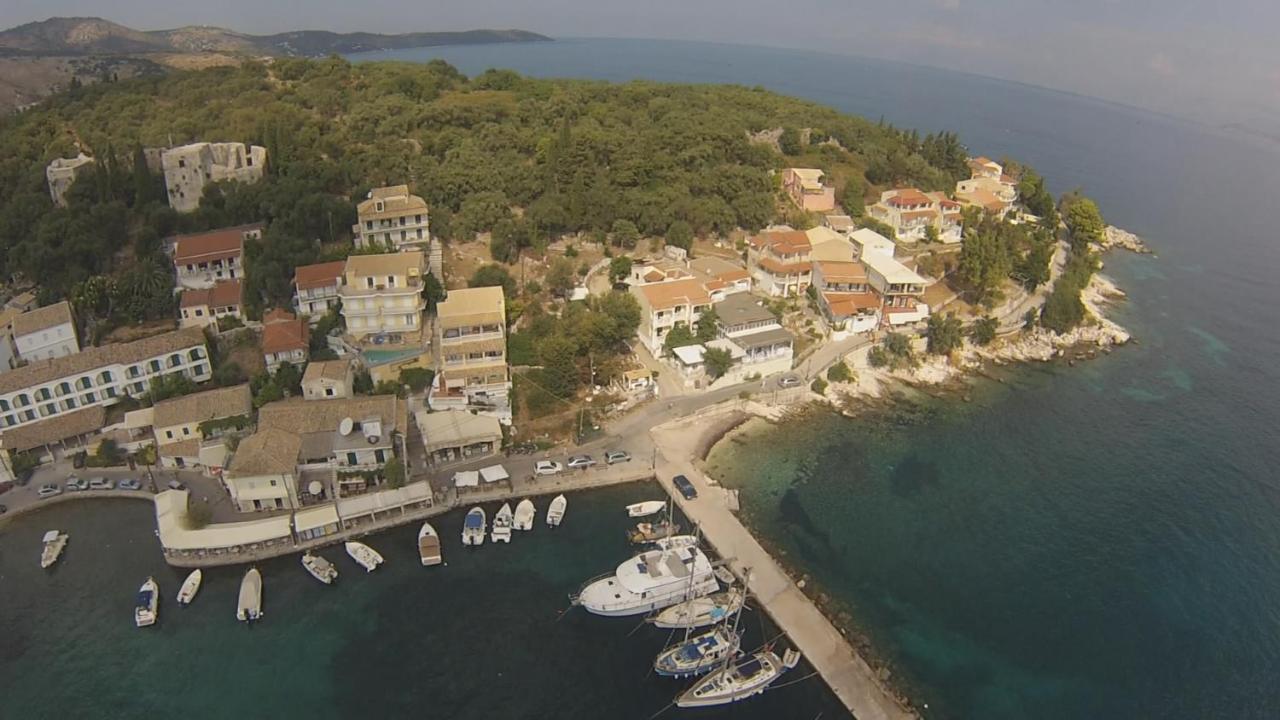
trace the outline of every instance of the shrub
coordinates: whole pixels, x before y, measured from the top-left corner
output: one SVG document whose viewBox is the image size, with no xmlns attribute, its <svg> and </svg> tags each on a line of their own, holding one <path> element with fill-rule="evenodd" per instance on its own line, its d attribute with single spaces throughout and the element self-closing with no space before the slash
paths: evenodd
<svg viewBox="0 0 1280 720">
<path fill-rule="evenodd" d="M 851 371 L 845 362 L 839 361 L 828 369 L 827 374 L 827 379 L 832 382 L 848 382 L 852 377 Z"/>
<path fill-rule="evenodd" d="M 976 321 L 970 330 L 970 334 L 971 338 L 975 344 L 984 346 L 989 344 L 994 340 L 998 326 L 998 322 L 990 316 L 985 316 Z"/>
<path fill-rule="evenodd" d="M 814 379 L 810 386 L 812 391 L 818 394 L 823 394 L 828 386 L 826 381 L 819 377 Z"/>
</svg>

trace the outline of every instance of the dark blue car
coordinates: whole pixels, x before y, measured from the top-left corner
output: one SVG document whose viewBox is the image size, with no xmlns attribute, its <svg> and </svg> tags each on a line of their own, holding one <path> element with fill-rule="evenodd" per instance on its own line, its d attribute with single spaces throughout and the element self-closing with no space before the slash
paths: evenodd
<svg viewBox="0 0 1280 720">
<path fill-rule="evenodd" d="M 678 475 L 673 478 L 673 483 L 675 486 L 687 500 L 692 500 L 697 498 L 698 494 L 696 489 L 687 477 L 683 475 Z"/>
</svg>

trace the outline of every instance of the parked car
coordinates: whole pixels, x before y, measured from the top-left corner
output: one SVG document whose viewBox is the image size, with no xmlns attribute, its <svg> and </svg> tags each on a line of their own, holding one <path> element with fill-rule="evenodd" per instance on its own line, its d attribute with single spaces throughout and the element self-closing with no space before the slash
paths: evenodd
<svg viewBox="0 0 1280 720">
<path fill-rule="evenodd" d="M 0 504 L 0 515 L 6 514 L 7 510 L 7 506 Z"/>
<path fill-rule="evenodd" d="M 62 489 L 56 485 L 51 483 L 46 483 L 38 489 L 37 494 L 40 499 L 44 499 L 62 494 Z"/>
<path fill-rule="evenodd" d="M 118 488 L 122 490 L 141 490 L 141 484 L 139 480 L 134 478 L 122 478 L 118 484 Z"/>
<path fill-rule="evenodd" d="M 598 463 L 589 455 L 577 455 L 571 457 L 567 463 L 567 467 L 575 469 L 586 469 Z"/>
<path fill-rule="evenodd" d="M 779 387 L 784 388 L 791 388 L 796 387 L 802 384 L 802 380 L 799 376 L 792 374 L 788 374 L 781 377 L 778 382 Z"/>
<path fill-rule="evenodd" d="M 85 451 L 79 451 L 73 455 L 73 467 L 76 469 L 81 469 L 85 467 L 86 461 L 86 455 Z"/>
<path fill-rule="evenodd" d="M 81 491 L 88 490 L 90 486 L 88 481 L 85 479 L 72 476 L 68 478 L 65 484 L 67 490 L 72 491 Z"/>
<path fill-rule="evenodd" d="M 697 498 L 698 494 L 696 489 L 686 476 L 682 475 L 677 475 L 672 479 L 675 486 L 687 500 L 692 500 Z"/>
<path fill-rule="evenodd" d="M 89 480 L 89 488 L 95 490 L 110 490 L 114 489 L 116 484 L 115 481 L 104 477 L 94 477 Z"/>
<path fill-rule="evenodd" d="M 609 465 L 625 462 L 629 462 L 631 460 L 631 456 L 628 452 L 620 450 L 614 450 L 606 452 L 605 457 L 606 463 Z"/>
<path fill-rule="evenodd" d="M 563 470 L 563 466 L 558 462 L 547 460 L 540 460 L 535 463 L 534 471 L 536 475 L 554 475 L 559 473 Z"/>
<path fill-rule="evenodd" d="M 167 483 L 167 487 L 172 490 L 184 490 L 186 489 L 184 484 L 176 479 L 171 480 Z"/>
</svg>

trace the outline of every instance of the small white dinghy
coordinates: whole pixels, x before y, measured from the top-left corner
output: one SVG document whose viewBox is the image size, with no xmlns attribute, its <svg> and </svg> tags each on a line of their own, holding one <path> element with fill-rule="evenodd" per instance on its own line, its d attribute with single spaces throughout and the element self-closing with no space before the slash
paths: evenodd
<svg viewBox="0 0 1280 720">
<path fill-rule="evenodd" d="M 513 513 L 512 509 L 508 503 L 504 503 L 498 512 L 495 516 L 491 533 L 491 538 L 493 542 L 497 542 L 510 543 L 512 532 Z"/>
<path fill-rule="evenodd" d="M 307 552 L 302 555 L 301 561 L 302 565 L 311 576 L 327 585 L 331 584 L 338 578 L 338 570 L 327 558 Z"/>
<path fill-rule="evenodd" d="M 153 577 L 148 577 L 139 590 L 135 606 L 135 625 L 140 628 L 154 625 L 158 618 L 159 588 Z"/>
<path fill-rule="evenodd" d="M 741 589 L 733 588 L 728 590 L 690 599 L 664 609 L 651 619 L 655 626 L 666 629 L 700 628 L 720 622 L 724 620 L 741 609 L 745 600 L 745 594 Z"/>
<path fill-rule="evenodd" d="M 464 545 L 475 546 L 482 545 L 485 539 L 486 529 L 486 515 L 484 509 L 477 506 L 468 511 L 464 519 L 464 524 L 462 532 L 462 541 Z"/>
<path fill-rule="evenodd" d="M 562 494 L 555 497 L 549 506 L 546 517 L 546 522 L 549 527 L 557 527 L 561 524 L 567 508 L 567 498 Z"/>
<path fill-rule="evenodd" d="M 646 517 L 658 513 L 666 508 L 666 501 L 647 501 L 645 502 L 637 503 L 626 506 L 629 517 Z"/>
<path fill-rule="evenodd" d="M 532 501 L 526 498 L 522 500 L 516 507 L 513 522 L 513 530 L 527 531 L 532 529 L 536 513 L 536 509 Z"/>
<path fill-rule="evenodd" d="M 358 564 L 364 568 L 367 572 L 371 572 L 379 566 L 384 560 L 382 556 L 366 544 L 353 541 L 345 542 L 345 549 L 349 556 Z"/>
<path fill-rule="evenodd" d="M 432 566 L 442 564 L 441 544 L 438 534 L 432 525 L 428 522 L 423 524 L 418 535 L 418 547 L 422 566 Z"/>
<path fill-rule="evenodd" d="M 188 575 L 181 585 L 177 598 L 177 603 L 184 607 L 190 604 L 194 599 L 200 588 L 202 580 L 202 570 L 196 569 Z"/>
<path fill-rule="evenodd" d="M 260 620 L 263 616 L 262 609 L 262 578 L 260 572 L 255 568 L 250 568 L 242 580 L 238 598 L 237 619 L 249 623 Z"/>
<path fill-rule="evenodd" d="M 43 537 L 43 545 L 41 555 L 41 568 L 46 569 L 57 563 L 69 539 L 69 535 L 56 530 L 49 530 Z"/>
</svg>

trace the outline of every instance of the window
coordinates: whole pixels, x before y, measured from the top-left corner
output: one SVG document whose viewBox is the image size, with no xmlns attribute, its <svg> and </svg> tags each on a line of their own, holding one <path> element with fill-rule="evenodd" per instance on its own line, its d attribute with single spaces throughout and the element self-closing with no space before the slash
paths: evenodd
<svg viewBox="0 0 1280 720">
<path fill-rule="evenodd" d="M 386 281 L 387 287 L 396 287 L 396 280 L 394 275 L 388 275 Z"/>
<path fill-rule="evenodd" d="M 29 409 L 22 412 L 22 417 L 27 421 L 31 421 L 36 419 L 36 415 L 34 411 Z"/>
<path fill-rule="evenodd" d="M 36 392 L 37 399 L 42 400 L 48 400 L 52 399 L 52 394 L 47 387 L 42 387 Z"/>
<path fill-rule="evenodd" d="M 358 462 L 356 453 L 352 452 L 347 452 L 347 465 L 356 465 Z"/>
<path fill-rule="evenodd" d="M 70 383 L 63 381 L 58 384 L 57 387 L 56 394 L 59 396 L 70 394 L 72 390 Z"/>
<path fill-rule="evenodd" d="M 154 359 L 149 362 L 149 367 L 151 372 L 160 372 L 162 369 L 162 365 L 161 361 L 157 359 Z"/>
<path fill-rule="evenodd" d="M 6 415 L 4 419 L 5 426 L 11 426 L 16 424 L 16 417 L 12 415 Z"/>
<path fill-rule="evenodd" d="M 182 428 L 182 432 L 184 436 L 190 436 L 191 432 L 190 433 L 190 429 L 187 425 Z"/>
<path fill-rule="evenodd" d="M 385 451 L 381 449 L 377 449 L 375 452 L 375 459 L 377 463 L 382 463 L 386 462 L 385 455 Z"/>
<path fill-rule="evenodd" d="M 185 159 L 181 158 L 179 158 L 178 163 L 178 167 L 180 168 L 184 168 L 186 167 L 185 163 Z"/>
<path fill-rule="evenodd" d="M 194 311 L 194 315 L 197 317 L 203 317 L 203 309 L 201 308 L 196 308 Z"/>
<path fill-rule="evenodd" d="M 112 382 L 114 378 L 109 371 L 103 371 L 98 377 L 98 385 L 106 384 Z"/>
<path fill-rule="evenodd" d="M 166 430 L 165 434 L 167 439 L 173 439 L 174 435 L 172 430 Z"/>
<path fill-rule="evenodd" d="M 188 355 L 190 360 L 193 361 L 199 360 L 204 358 L 204 352 L 203 348 L 198 347 L 192 349 Z"/>
<path fill-rule="evenodd" d="M 170 369 L 176 367 L 182 363 L 181 355 L 175 353 L 168 357 L 168 365 Z"/>
<path fill-rule="evenodd" d="M 10 405 L 8 401 L 0 398 L 0 411 L 4 411 L 6 412 L 11 409 Z"/>
<path fill-rule="evenodd" d="M 366 288 L 372 288 L 376 285 L 373 277 L 366 277 Z"/>
<path fill-rule="evenodd" d="M 274 487 L 278 486 L 278 481 L 274 478 L 270 480 L 270 484 L 273 488 Z"/>
<path fill-rule="evenodd" d="M 385 205 L 383 201 L 380 200 L 375 202 L 375 211 L 380 213 L 385 211 Z"/>
<path fill-rule="evenodd" d="M 114 386 L 110 386 L 106 388 L 105 395 L 108 398 L 115 398 L 117 395 L 117 391 Z"/>
<path fill-rule="evenodd" d="M 328 397 L 334 397 L 335 393 L 334 389 L 330 387 L 326 387 L 324 390 L 324 395 Z"/>
<path fill-rule="evenodd" d="M 86 376 L 87 377 L 81 377 L 77 382 L 77 388 L 83 390 L 88 389 L 92 387 L 92 382 L 90 378 Z"/>
<path fill-rule="evenodd" d="M 92 404 L 97 402 L 97 398 L 94 392 L 90 392 L 85 394 L 82 398 L 82 403 L 87 404 Z"/>
<path fill-rule="evenodd" d="M 25 394 L 20 394 L 15 398 L 15 402 L 18 407 L 24 407 L 30 405 L 30 400 L 29 396 Z"/>
</svg>

